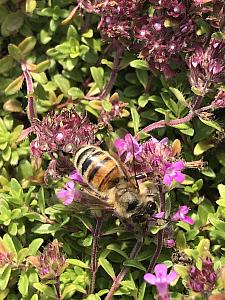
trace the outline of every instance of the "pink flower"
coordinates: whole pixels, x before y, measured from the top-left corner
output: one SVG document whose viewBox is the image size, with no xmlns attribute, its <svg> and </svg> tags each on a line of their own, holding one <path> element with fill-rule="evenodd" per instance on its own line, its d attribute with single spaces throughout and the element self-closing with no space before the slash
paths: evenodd
<svg viewBox="0 0 225 300">
<path fill-rule="evenodd" d="M 165 217 L 165 212 L 160 212 L 153 215 L 153 217 L 157 219 L 160 219 Z"/>
<path fill-rule="evenodd" d="M 84 183 L 83 182 L 83 177 L 78 173 L 76 169 L 74 169 L 70 174 L 69 178 L 80 184 Z"/>
<path fill-rule="evenodd" d="M 142 152 L 142 148 L 138 143 L 136 139 L 130 134 L 128 134 L 130 133 L 126 134 L 124 139 L 117 139 L 114 143 L 115 147 L 117 148 L 118 154 L 120 156 L 125 157 L 124 161 L 127 162 L 134 156 L 134 158 L 138 158 L 139 154 Z"/>
<path fill-rule="evenodd" d="M 168 292 L 168 287 L 170 283 L 176 279 L 177 275 L 178 274 L 174 271 L 171 271 L 168 275 L 167 272 L 167 266 L 164 264 L 157 264 L 154 269 L 155 273 L 155 275 L 154 275 L 150 273 L 146 273 L 144 276 L 144 280 L 148 282 L 149 284 L 154 285 L 156 286 L 157 290 L 158 293 L 161 298 L 159 299 L 165 300 L 169 299 Z"/>
<path fill-rule="evenodd" d="M 185 175 L 180 172 L 183 168 L 184 170 L 184 163 L 181 161 L 176 161 L 178 162 L 170 163 L 166 163 L 164 167 L 164 177 L 163 181 L 165 185 L 170 186 L 173 180 L 174 180 L 180 183 L 184 181 L 185 177 Z"/>
<path fill-rule="evenodd" d="M 172 239 L 167 239 L 166 242 L 166 246 L 167 248 L 171 248 L 175 247 L 175 241 Z"/>
<path fill-rule="evenodd" d="M 186 206 L 180 206 L 179 210 L 172 216 L 171 220 L 174 221 L 179 221 L 179 220 L 191 225 L 192 225 L 194 224 L 194 220 L 190 217 L 189 217 L 185 215 L 189 212 L 190 208 L 189 207 L 185 205 Z"/>
<path fill-rule="evenodd" d="M 66 183 L 65 188 L 66 189 L 62 189 L 56 193 L 57 197 L 65 204 L 63 205 L 68 205 L 72 203 L 75 200 L 80 200 L 81 196 L 80 192 L 79 191 L 75 189 L 75 185 L 73 181 L 70 181 Z"/>
</svg>

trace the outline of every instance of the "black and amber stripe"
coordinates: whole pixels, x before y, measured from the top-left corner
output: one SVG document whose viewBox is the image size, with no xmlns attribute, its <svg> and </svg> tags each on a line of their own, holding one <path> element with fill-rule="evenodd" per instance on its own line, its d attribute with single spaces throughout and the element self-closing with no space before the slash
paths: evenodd
<svg viewBox="0 0 225 300">
<path fill-rule="evenodd" d="M 88 145 L 90 146 L 83 146 L 79 148 L 75 154 L 74 159 L 74 166 L 83 177 L 86 182 L 95 189 L 101 192 L 106 191 L 115 185 L 118 181 L 122 174 L 122 171 L 119 166 L 115 159 L 107 152 L 98 147 Z"/>
</svg>

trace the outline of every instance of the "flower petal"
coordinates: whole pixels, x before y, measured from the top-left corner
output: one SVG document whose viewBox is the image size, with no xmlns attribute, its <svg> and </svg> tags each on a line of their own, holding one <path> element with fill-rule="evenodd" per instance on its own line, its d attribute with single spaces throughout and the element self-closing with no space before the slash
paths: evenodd
<svg viewBox="0 0 225 300">
<path fill-rule="evenodd" d="M 161 278 L 166 277 L 167 273 L 167 269 L 168 269 L 166 265 L 164 264 L 157 264 L 154 269 L 156 276 L 156 277 L 160 277 Z"/>
<path fill-rule="evenodd" d="M 176 279 L 178 275 L 175 271 L 171 271 L 167 276 L 167 283 L 169 284 Z"/>
<path fill-rule="evenodd" d="M 163 183 L 168 186 L 170 186 L 172 182 L 172 177 L 170 175 L 166 174 L 164 176 Z"/>
<path fill-rule="evenodd" d="M 150 284 L 153 285 L 155 285 L 156 281 L 156 276 L 150 273 L 146 273 L 144 276 L 144 280 Z"/>
<path fill-rule="evenodd" d="M 185 179 L 185 175 L 184 174 L 180 172 L 176 172 L 173 177 L 174 180 L 180 183 L 182 183 Z"/>
<path fill-rule="evenodd" d="M 79 174 L 77 170 L 76 169 L 74 170 L 70 173 L 69 178 L 79 183 L 83 183 L 83 177 Z"/>
<path fill-rule="evenodd" d="M 174 163 L 173 164 L 173 168 L 175 171 L 179 171 L 183 170 L 185 166 L 183 162 L 184 161 L 178 161 Z"/>
<path fill-rule="evenodd" d="M 185 216 L 185 217 L 182 221 L 188 224 L 193 225 L 195 222 L 191 217 L 187 216 Z"/>
<path fill-rule="evenodd" d="M 180 206 L 179 211 L 180 215 L 182 213 L 183 214 L 187 214 L 189 212 L 190 208 L 188 206 L 184 205 L 185 206 Z"/>
</svg>

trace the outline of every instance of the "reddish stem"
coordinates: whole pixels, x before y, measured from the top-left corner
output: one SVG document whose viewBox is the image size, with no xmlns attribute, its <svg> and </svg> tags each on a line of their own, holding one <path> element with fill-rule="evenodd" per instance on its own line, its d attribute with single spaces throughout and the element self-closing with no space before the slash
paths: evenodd
<svg viewBox="0 0 225 300">
<path fill-rule="evenodd" d="M 113 282 L 112 286 L 109 292 L 105 298 L 105 300 L 111 300 L 114 294 L 120 286 L 121 282 L 127 273 L 128 273 L 129 269 L 128 267 L 123 267 L 120 272 L 117 276 Z M 132 250 L 130 255 L 130 259 L 134 259 L 138 254 L 142 247 L 143 242 L 137 241 L 134 246 Z"/>
<path fill-rule="evenodd" d="M 113 66 L 109 81 L 105 87 L 102 91 L 100 95 L 96 96 L 90 96 L 87 94 L 84 98 L 84 99 L 89 100 L 98 100 L 103 99 L 110 93 L 115 82 L 116 81 L 119 69 L 120 59 L 121 56 L 123 51 L 123 47 L 115 41 L 114 41 L 113 45 L 115 48 L 116 49 L 114 57 Z"/>
<path fill-rule="evenodd" d="M 98 240 L 100 236 L 100 232 L 102 224 L 102 219 L 98 218 L 96 220 L 96 226 L 93 235 L 92 251 L 91 258 L 91 277 L 90 284 L 88 292 L 88 295 L 93 293 L 94 291 L 95 286 L 96 274 L 98 268 L 97 261 L 97 252 Z"/>
<path fill-rule="evenodd" d="M 161 229 L 157 234 L 157 245 L 154 253 L 148 267 L 147 272 L 153 273 L 152 272 L 154 267 L 161 253 L 163 247 L 164 235 L 164 229 Z M 165 192 L 163 191 L 162 184 L 159 184 L 160 202 L 160 210 L 161 212 L 165 212 L 166 210 L 165 196 Z"/>
<path fill-rule="evenodd" d="M 35 101 L 34 92 L 33 81 L 29 70 L 28 70 L 26 62 L 22 61 L 21 62 L 21 66 L 26 83 L 27 90 L 28 106 L 27 105 L 28 117 L 32 125 L 34 118 L 38 117 L 37 116 L 35 109 Z"/>
<path fill-rule="evenodd" d="M 213 105 L 209 105 L 204 107 L 203 107 L 193 111 L 193 110 L 191 111 L 184 117 L 173 120 L 165 121 L 167 120 L 161 120 L 153 123 L 147 126 L 143 129 L 140 131 L 144 132 L 150 132 L 153 130 L 165 127 L 166 126 L 173 126 L 185 123 L 190 121 L 194 116 L 198 115 L 202 112 L 212 110 L 216 109 L 215 108 Z M 137 134 L 138 136 L 140 132 Z"/>
</svg>

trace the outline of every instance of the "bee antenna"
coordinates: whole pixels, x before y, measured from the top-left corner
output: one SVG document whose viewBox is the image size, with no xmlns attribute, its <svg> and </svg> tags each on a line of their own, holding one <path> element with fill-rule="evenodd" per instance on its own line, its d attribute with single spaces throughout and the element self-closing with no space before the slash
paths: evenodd
<svg viewBox="0 0 225 300">
<path fill-rule="evenodd" d="M 134 147 L 134 146 L 132 138 L 131 137 L 132 150 L 132 154 L 133 158 L 132 161 L 132 165 L 135 177 L 135 181 L 137 189 L 139 190 L 139 185 L 137 179 L 137 172 L 135 162 L 135 157 L 134 152 L 135 154 Z"/>
</svg>

